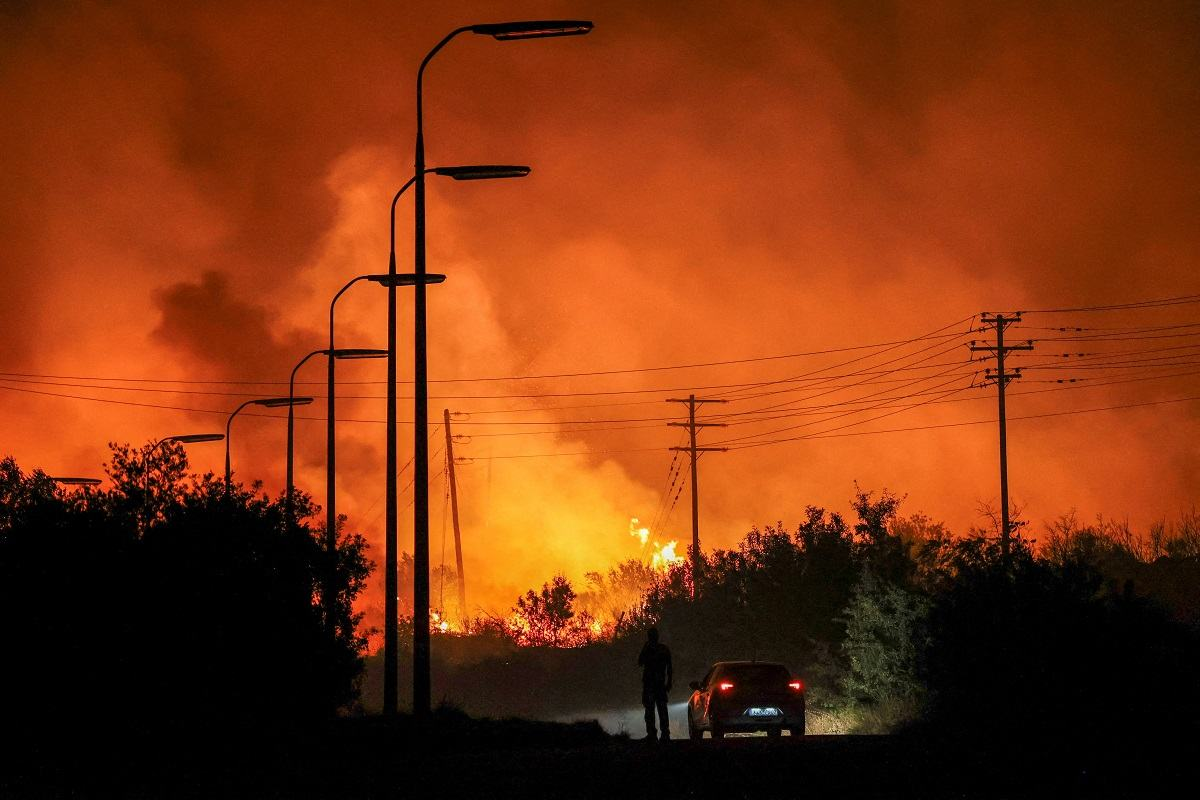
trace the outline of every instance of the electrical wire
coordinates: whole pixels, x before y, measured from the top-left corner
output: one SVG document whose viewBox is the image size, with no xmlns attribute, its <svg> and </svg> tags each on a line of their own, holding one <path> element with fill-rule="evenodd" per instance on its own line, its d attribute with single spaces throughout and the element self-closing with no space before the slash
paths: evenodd
<svg viewBox="0 0 1200 800">
<path fill-rule="evenodd" d="M 701 368 L 706 368 L 784 360 L 883 347 L 908 343 L 915 339 L 906 339 L 797 352 L 702 362 L 644 367 L 526 375 L 486 376 L 459 378 L 429 379 L 427 383 L 465 383 L 534 380 L 633 374 Z M 288 385 L 287 381 L 183 380 L 116 377 L 90 378 L 33 373 L 0 372 L 1 375 L 36 378 L 196 384 L 257 385 Z M 373 384 L 385 384 L 387 381 L 350 381 L 346 383 Z M 326 381 L 304 381 L 296 384 L 323 385 Z M 411 384 L 414 382 L 401 380 L 398 384 Z"/>
<path fill-rule="evenodd" d="M 1133 310 L 1200 303 L 1200 293 L 1173 297 L 1106 305 L 1067 308 L 1034 309 L 1021 311 L 1020 314 L 1068 313 L 1101 312 L 1123 310 Z"/>
<path fill-rule="evenodd" d="M 729 448 L 735 450 L 813 439 L 835 438 L 928 430 L 990 424 L 996 424 L 996 419 L 988 419 L 881 430 L 840 433 L 819 433 L 765 442 L 758 442 Z M 1161 405 L 1194 401 L 1200 401 L 1200 395 L 1170 399 L 1055 412 L 1050 412 L 1006 417 L 1009 422 L 1021 420 L 1036 419 Z"/>
</svg>

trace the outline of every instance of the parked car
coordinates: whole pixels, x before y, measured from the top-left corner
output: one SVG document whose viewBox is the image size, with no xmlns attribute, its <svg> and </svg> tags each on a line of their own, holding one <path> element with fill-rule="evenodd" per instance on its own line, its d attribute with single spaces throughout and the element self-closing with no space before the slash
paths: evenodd
<svg viewBox="0 0 1200 800">
<path fill-rule="evenodd" d="M 792 675 L 784 665 L 778 663 L 751 661 L 727 661 L 714 664 L 702 681 L 689 683 L 693 692 L 688 702 L 687 713 L 689 735 L 692 740 L 700 740 L 704 731 L 709 731 L 714 739 L 723 738 L 727 733 L 765 731 L 770 736 L 778 736 L 786 729 L 793 736 L 803 736 L 805 732 L 805 688 L 802 680 Z"/>
</svg>

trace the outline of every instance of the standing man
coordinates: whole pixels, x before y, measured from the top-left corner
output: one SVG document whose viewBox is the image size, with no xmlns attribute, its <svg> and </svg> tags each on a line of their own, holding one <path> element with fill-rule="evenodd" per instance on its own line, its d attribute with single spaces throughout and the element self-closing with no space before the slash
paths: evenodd
<svg viewBox="0 0 1200 800">
<path fill-rule="evenodd" d="M 659 642 L 659 635 L 656 628 L 652 627 L 647 630 L 647 640 L 640 653 L 637 664 L 643 668 L 642 682 L 643 688 L 642 695 L 647 733 L 647 741 L 652 743 L 656 740 L 655 715 L 656 707 L 661 730 L 661 737 L 664 742 L 670 739 L 667 697 L 672 685 L 673 673 L 671 653 L 667 646 Z"/>
</svg>

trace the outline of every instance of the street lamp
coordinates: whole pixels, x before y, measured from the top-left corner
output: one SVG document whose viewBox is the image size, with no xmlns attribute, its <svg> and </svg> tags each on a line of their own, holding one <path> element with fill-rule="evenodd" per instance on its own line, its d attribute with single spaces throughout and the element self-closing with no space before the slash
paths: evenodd
<svg viewBox="0 0 1200 800">
<path fill-rule="evenodd" d="M 415 286 L 414 423 L 414 603 L 413 680 L 413 713 L 419 719 L 426 719 L 430 712 L 429 549 L 428 472 L 428 394 L 425 285 L 420 281 Z M 594 26 L 590 20 L 533 20 L 473 25 L 457 28 L 444 37 L 423 59 L 417 74 L 416 99 L 415 181 L 414 272 L 421 279 L 426 273 L 425 230 L 425 162 L 423 124 L 423 74 L 433 57 L 452 39 L 463 32 L 489 36 L 502 41 L 588 34 Z M 384 713 L 391 714 L 395 709 L 395 664 L 389 662 L 385 651 Z M 385 632 L 394 628 L 393 621 L 389 617 Z M 393 385 L 394 378 L 389 375 L 389 387 Z M 394 349 L 393 339 L 388 344 Z"/>
<path fill-rule="evenodd" d="M 83 477 L 61 477 L 49 476 L 49 479 L 62 486 L 81 486 L 85 500 L 90 498 L 90 489 L 95 486 L 99 485 L 102 481 L 97 478 Z"/>
<path fill-rule="evenodd" d="M 504 41 L 531 38 L 541 38 L 588 34 L 593 28 L 592 21 L 576 20 L 534 20 L 473 25 L 466 29 L 473 33 L 492 36 L 496 39 Z M 461 29 L 450 36 L 463 31 Z"/>
<path fill-rule="evenodd" d="M 327 488 L 326 503 L 327 519 L 326 546 L 331 570 L 325 592 L 326 617 L 332 620 L 332 573 L 336 548 L 336 462 L 335 369 L 336 359 L 328 359 L 327 400 Z M 335 350 L 335 304 L 346 291 L 359 281 L 365 280 L 387 287 L 393 294 L 396 287 L 416 284 L 416 275 L 387 273 L 359 275 L 348 282 L 335 294 L 330 304 L 329 319 L 329 350 Z M 445 275 L 426 275 L 425 283 L 439 283 L 445 280 Z M 397 200 L 406 188 L 412 184 L 411 178 L 396 196 Z M 446 169 L 461 170 L 480 169 L 469 167 L 455 167 Z M 395 199 L 393 205 L 393 231 Z M 389 360 L 392 351 L 388 350 Z"/>
<path fill-rule="evenodd" d="M 153 443 L 145 458 L 144 495 L 143 514 L 145 518 L 144 524 L 148 529 L 149 523 L 150 473 L 150 461 L 156 450 L 165 444 L 172 443 L 187 444 L 220 441 L 224 439 L 226 435 L 219 433 L 204 433 L 200 434 L 187 434 L 167 436 Z"/>
<path fill-rule="evenodd" d="M 251 405 L 269 408 L 276 408 L 297 405 L 306 405 L 313 402 L 313 398 L 309 397 L 289 398 L 279 397 L 250 400 L 239 405 L 228 417 L 225 436 L 226 445 L 225 450 L 225 493 L 228 498 L 231 491 L 231 458 L 230 454 L 231 440 L 231 426 L 234 419 L 242 410 Z"/>
<path fill-rule="evenodd" d="M 166 443 L 174 442 L 182 444 L 198 443 L 216 441 L 220 441 L 224 439 L 224 434 L 218 433 L 208 433 L 204 434 L 191 434 L 168 436 L 154 444 L 154 449 Z"/>
<path fill-rule="evenodd" d="M 50 477 L 51 480 L 61 485 L 70 486 L 83 486 L 87 487 L 99 485 L 102 481 L 98 478 L 78 477 Z"/>
<path fill-rule="evenodd" d="M 333 349 L 333 348 L 312 351 L 300 360 L 292 370 L 289 382 L 286 466 L 286 484 L 285 507 L 286 519 L 289 524 L 293 522 L 294 466 L 293 448 L 294 432 L 294 408 L 297 403 L 294 393 L 295 376 L 300 367 L 314 356 L 321 355 L 330 356 L 335 359 L 354 359 L 381 358 L 387 356 L 387 351 L 382 349 L 352 348 Z"/>
<path fill-rule="evenodd" d="M 524 165 L 466 165 L 445 167 L 425 168 L 411 178 L 395 193 L 390 206 L 390 219 L 388 290 L 388 362 L 387 366 L 385 512 L 385 579 L 384 714 L 395 714 L 397 701 L 396 682 L 398 640 L 395 625 L 397 619 L 398 513 L 397 484 L 397 403 L 396 380 L 397 343 L 396 322 L 396 279 L 401 276 L 396 270 L 396 208 L 402 194 L 421 177 L 430 173 L 460 181 L 525 177 L 531 168 Z M 421 298 L 420 307 L 424 310 L 424 284 L 444 282 L 445 275 L 423 273 L 420 277 L 411 274 L 411 285 L 420 285 Z M 332 478 L 330 478 L 329 494 L 332 498 Z"/>
</svg>

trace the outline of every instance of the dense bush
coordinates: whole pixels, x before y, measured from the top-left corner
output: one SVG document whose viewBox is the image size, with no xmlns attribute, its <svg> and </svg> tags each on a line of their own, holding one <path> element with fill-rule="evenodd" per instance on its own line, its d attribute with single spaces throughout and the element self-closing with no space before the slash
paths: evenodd
<svg viewBox="0 0 1200 800">
<path fill-rule="evenodd" d="M 163 446 L 154 451 L 116 447 L 109 466 L 112 490 L 63 492 L 42 473 L 23 474 L 10 458 L 0 464 L 0 625 L 5 632 L 4 709 L 9 723 L 81 735 L 103 731 L 105 736 L 182 727 L 278 724 L 324 718 L 354 697 L 363 642 L 351 606 L 369 571 L 361 537 L 341 535 L 335 562 L 330 564 L 321 532 L 302 524 L 285 525 L 282 503 L 236 485 L 230 493 L 210 475 L 186 477 L 186 460 L 180 447 Z M 336 596 L 332 617 L 327 619 L 318 597 L 332 566 Z M 296 504 L 301 520 L 315 511 L 303 495 Z"/>
<path fill-rule="evenodd" d="M 851 699 L 873 703 L 882 703 L 893 700 L 914 700 L 922 694 L 923 686 L 917 673 L 919 660 L 929 643 L 927 620 L 931 603 L 924 594 L 903 585 L 881 581 L 868 566 L 864 571 L 844 614 L 848 631 L 841 648 L 848 666 L 841 685 Z"/>
<path fill-rule="evenodd" d="M 939 726 L 998 737 L 1063 736 L 1075 742 L 1141 733 L 1200 730 L 1200 697 L 1194 675 L 1200 663 L 1200 649 L 1195 635 L 1169 618 L 1154 602 L 1138 597 L 1131 582 L 1116 590 L 1094 564 L 1070 554 L 1056 561 L 1036 557 L 1020 540 L 1007 564 L 995 543 L 981 538 L 956 541 L 946 562 L 947 574 L 937 593 L 930 618 L 930 643 L 922 671 L 930 693 L 928 718 Z"/>
</svg>

